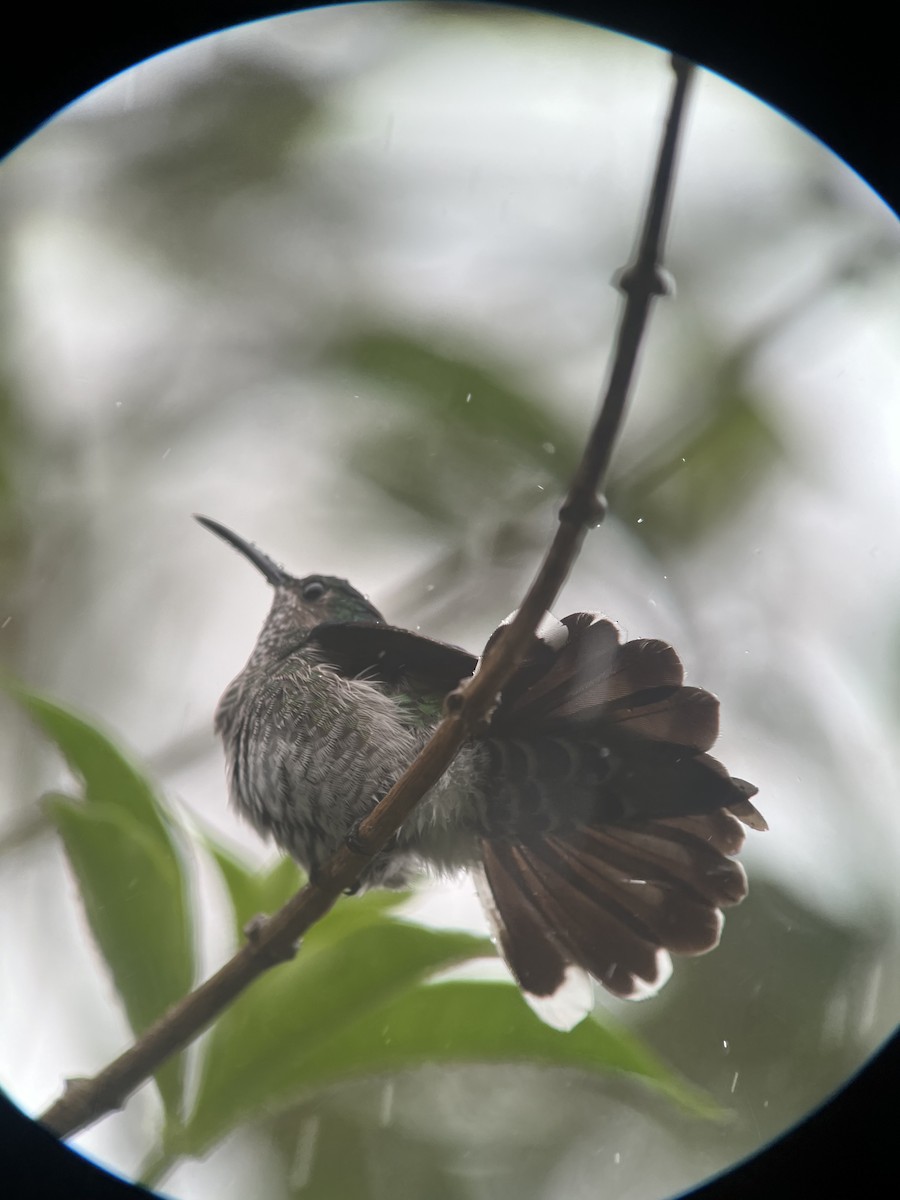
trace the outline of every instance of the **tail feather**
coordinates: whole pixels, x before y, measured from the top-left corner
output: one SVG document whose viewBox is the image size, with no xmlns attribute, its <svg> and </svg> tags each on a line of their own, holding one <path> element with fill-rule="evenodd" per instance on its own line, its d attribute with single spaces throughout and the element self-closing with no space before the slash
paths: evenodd
<svg viewBox="0 0 900 1200">
<path fill-rule="evenodd" d="M 607 706 L 602 716 L 609 723 L 614 734 L 669 743 L 702 752 L 710 749 L 718 737 L 719 715 L 719 702 L 715 696 L 701 688 L 681 686 L 677 688 L 654 688 L 633 694 Z M 597 719 L 597 714 L 586 719 Z"/>
<path fill-rule="evenodd" d="M 537 996 L 551 995 L 562 983 L 567 963 L 583 968 L 609 991 L 622 998 L 638 998 L 654 992 L 669 978 L 669 954 L 698 955 L 717 946 L 724 920 L 721 908 L 741 902 L 748 888 L 743 868 L 730 858 L 744 841 L 739 823 L 723 810 L 700 816 L 641 822 L 630 825 L 586 828 L 572 834 L 531 839 L 526 845 L 487 840 L 483 844 L 483 869 L 493 900 L 495 925 L 503 954 L 523 989 Z"/>
<path fill-rule="evenodd" d="M 746 825 L 756 831 L 763 832 L 767 831 L 769 827 L 764 817 L 754 805 L 750 803 L 749 798 L 758 792 L 756 786 L 736 777 L 732 777 L 731 783 L 743 793 L 742 797 L 728 805 L 729 810 Z"/>
<path fill-rule="evenodd" d="M 674 649 L 661 641 L 644 639 L 621 644 L 618 630 L 612 622 L 589 613 L 578 613 L 565 618 L 558 624 L 566 640 L 561 648 L 550 641 L 537 639 L 530 655 L 504 691 L 499 716 L 520 722 L 544 722 L 589 713 L 596 715 L 608 705 L 636 693 L 657 687 L 672 688 L 680 686 L 683 680 L 683 667 Z"/>
<path fill-rule="evenodd" d="M 498 865 L 516 890 L 516 911 L 529 910 L 541 927 L 544 941 L 550 941 L 561 953 L 562 958 L 585 969 L 609 990 L 619 995 L 629 996 L 636 990 L 634 977 L 652 984 L 665 972 L 657 948 L 632 930 L 616 909 L 580 892 L 564 874 L 560 874 L 544 860 L 540 848 L 494 843 L 485 854 L 484 867 L 501 919 L 506 922 L 504 900 L 510 894 L 501 890 L 499 897 L 494 885 Z M 517 943 L 512 962 L 529 964 L 533 946 Z M 518 981 L 527 991 L 534 991 L 523 981 L 532 973 L 527 971 Z"/>
<path fill-rule="evenodd" d="M 619 746 L 613 751 L 610 774 L 597 791 L 597 817 L 609 820 L 674 817 L 713 811 L 744 802 L 745 797 L 721 763 L 707 754 L 685 753 L 684 749 L 648 740 L 628 747 Z"/>
<path fill-rule="evenodd" d="M 491 843 L 486 843 L 481 874 L 476 874 L 476 883 L 481 901 L 507 964 L 523 989 L 534 996 L 551 996 L 563 985 L 567 960 L 549 934 L 546 923 L 534 899 L 522 885 L 520 874 L 514 865 L 509 868 L 502 853 L 495 853 Z"/>
<path fill-rule="evenodd" d="M 559 625 L 567 637 L 561 648 L 537 638 L 532 652 L 503 692 L 501 704 L 492 721 L 492 729 L 499 733 L 512 729 L 521 732 L 583 729 L 600 723 L 613 735 L 664 741 L 702 751 L 710 749 L 718 735 L 718 700 L 710 693 L 695 687 L 683 687 L 683 667 L 674 648 L 659 640 L 642 639 L 621 643 L 618 629 L 611 622 L 586 612 L 566 617 Z"/>
<path fill-rule="evenodd" d="M 681 891 L 703 904 L 714 906 L 729 906 L 739 903 L 747 894 L 746 874 L 739 863 L 716 850 L 709 841 L 665 820 L 658 820 L 582 831 L 590 853 L 616 866 L 626 876 L 654 881 Z"/>
<path fill-rule="evenodd" d="M 727 810 L 723 808 L 701 815 L 684 815 L 660 820 L 654 823 L 661 831 L 670 830 L 670 837 L 680 833 L 692 839 L 704 842 L 708 848 L 728 857 L 736 856 L 742 849 L 746 836 L 740 820 L 736 820 L 732 809 Z"/>
<path fill-rule="evenodd" d="M 679 886 L 679 881 L 661 870 L 650 877 L 644 866 L 636 873 L 610 861 L 613 856 L 604 857 L 577 843 L 548 838 L 548 846 L 554 853 L 560 867 L 577 874 L 579 886 L 612 911 L 645 940 L 676 953 L 689 955 L 703 953 L 717 946 L 721 932 L 722 920 L 721 913 L 690 888 Z"/>
</svg>

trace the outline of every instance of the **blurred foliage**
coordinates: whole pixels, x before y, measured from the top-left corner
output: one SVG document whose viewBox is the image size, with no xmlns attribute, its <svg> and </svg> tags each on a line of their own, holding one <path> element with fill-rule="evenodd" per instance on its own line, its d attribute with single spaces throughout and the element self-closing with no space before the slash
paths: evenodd
<svg viewBox="0 0 900 1200">
<path fill-rule="evenodd" d="M 751 1153 L 759 1144 L 759 1121 L 772 1130 L 785 1129 L 797 1119 L 799 1104 L 813 1110 L 849 1078 L 880 1041 L 875 1022 L 879 993 L 885 984 L 881 962 L 891 941 L 892 912 L 875 904 L 855 919 L 840 920 L 817 910 L 771 880 L 756 877 L 747 900 L 727 918 L 725 934 L 714 958 L 685 963 L 664 1011 L 642 1008 L 638 1029 L 680 1069 L 705 1086 L 733 1111 L 732 1134 L 736 1154 Z M 679 1136 L 699 1144 L 696 1131 L 679 1124 Z"/>
<path fill-rule="evenodd" d="M 544 494 L 563 495 L 580 455 L 580 442 L 550 406 L 516 386 L 508 369 L 487 366 L 475 346 L 447 355 L 399 330 L 366 331 L 331 348 L 330 356 L 336 368 L 354 371 L 369 385 L 378 384 L 395 411 L 384 430 L 367 428 L 351 441 L 347 467 L 393 502 L 407 507 L 418 517 L 454 533 L 471 532 L 481 513 L 496 521 L 500 514 L 515 513 L 520 523 L 543 504 Z M 743 504 L 758 494 L 786 452 L 749 379 L 753 354 L 740 350 L 697 368 L 698 386 L 680 418 L 671 422 L 662 441 L 636 466 L 614 465 L 608 497 L 613 515 L 655 554 L 677 555 L 739 517 Z"/>
<path fill-rule="evenodd" d="M 283 184 L 299 140 L 312 135 L 320 109 L 306 82 L 276 65 L 237 56 L 224 55 L 214 76 L 187 77 L 176 89 L 179 118 L 174 125 L 166 118 L 173 104 L 172 94 L 159 94 L 150 104 L 137 106 L 120 114 L 110 130 L 117 182 L 103 197 L 120 230 L 125 228 L 145 252 L 149 247 L 163 258 L 170 270 L 207 277 L 212 259 L 220 253 L 221 220 L 227 224 L 228 210 L 218 208 L 224 199 L 236 206 L 246 197 L 262 203 L 267 193 Z M 94 118 L 76 116 L 66 133 L 93 137 Z M 229 260 L 223 259 L 220 266 L 227 272 Z"/>
<path fill-rule="evenodd" d="M 14 457 L 28 452 L 15 392 L 7 379 L 0 375 L 0 573 L 5 578 L 13 577 L 23 552 L 22 520 L 14 470 Z"/>
<path fill-rule="evenodd" d="M 181 832 L 145 776 L 103 734 L 78 715 L 24 688 L 14 687 L 13 694 L 56 745 L 84 787 L 80 799 L 54 794 L 47 801 L 78 885 L 90 929 L 115 984 L 134 1033 L 139 1034 L 190 988 L 195 976 L 193 925 Z M 162 1066 L 155 1077 L 170 1120 L 180 1118 L 185 1059 L 180 1054 Z"/>
<path fill-rule="evenodd" d="M 684 418 L 640 464 L 617 473 L 608 492 L 613 513 L 656 554 L 676 556 L 738 519 L 743 505 L 765 488 L 770 473 L 782 460 L 785 450 L 748 377 L 753 361 L 739 351 L 696 373 L 699 394 L 693 395 Z"/>
<path fill-rule="evenodd" d="M 205 1051 L 197 1095 L 184 1127 L 167 1140 L 170 1150 L 200 1156 L 242 1121 L 259 1113 L 276 1111 L 302 1092 L 340 1079 L 371 1073 L 373 1048 L 367 1041 L 353 1039 L 349 1032 L 373 1010 L 377 1029 L 380 1011 L 389 998 L 415 987 L 428 975 L 469 958 L 491 953 L 490 943 L 468 934 L 429 930 L 384 919 L 376 909 L 368 926 L 350 931 L 342 938 L 330 936 L 328 946 L 309 945 L 292 963 L 267 974 L 235 1001 L 217 1022 Z M 393 1058 L 389 1035 L 376 1042 L 385 1055 L 376 1068 L 385 1069 L 393 1061 L 405 1062 L 401 1055 Z"/>
<path fill-rule="evenodd" d="M 397 329 L 370 330 L 332 346 L 329 357 L 336 370 L 353 372 L 380 389 L 393 413 L 379 428 L 361 430 L 351 442 L 347 467 L 389 499 L 456 536 L 472 527 L 480 514 L 496 521 L 497 515 L 537 508 L 546 487 L 557 493 L 565 488 L 580 452 L 571 430 L 548 407 L 516 387 L 505 368 L 488 366 L 475 346 L 465 352 L 441 353 L 430 343 Z"/>
</svg>

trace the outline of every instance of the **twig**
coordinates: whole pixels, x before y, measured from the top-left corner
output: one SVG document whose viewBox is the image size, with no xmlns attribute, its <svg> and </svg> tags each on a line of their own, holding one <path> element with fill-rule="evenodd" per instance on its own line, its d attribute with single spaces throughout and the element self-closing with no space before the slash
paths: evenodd
<svg viewBox="0 0 900 1200">
<path fill-rule="evenodd" d="M 284 907 L 255 927 L 247 943 L 215 974 L 171 1008 L 115 1060 L 91 1079 L 70 1080 L 63 1094 L 39 1119 L 60 1136 L 70 1135 L 123 1104 L 126 1098 L 170 1057 L 197 1036 L 251 982 L 276 963 L 291 958 L 302 935 L 329 910 L 394 833 L 425 794 L 443 774 L 473 728 L 481 720 L 520 661 L 542 616 L 554 601 L 573 564 L 587 530 L 602 521 L 606 505 L 600 494 L 623 416 L 638 353 L 652 299 L 668 291 L 660 264 L 676 154 L 693 67 L 684 60 L 673 58 L 675 80 L 650 197 L 634 262 L 616 280 L 625 297 L 616 340 L 615 353 L 600 412 L 559 516 L 559 526 L 543 562 L 516 615 L 491 648 L 476 675 L 447 697 L 444 714 L 428 744 L 357 829 L 353 848 L 345 844 Z"/>
</svg>

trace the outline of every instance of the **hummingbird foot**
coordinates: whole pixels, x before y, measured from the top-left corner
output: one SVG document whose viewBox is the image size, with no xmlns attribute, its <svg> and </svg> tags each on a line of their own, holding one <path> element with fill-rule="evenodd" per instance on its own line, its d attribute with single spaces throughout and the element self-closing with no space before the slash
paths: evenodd
<svg viewBox="0 0 900 1200">
<path fill-rule="evenodd" d="M 345 836 L 344 840 L 347 847 L 352 853 L 363 858 L 370 859 L 374 858 L 374 853 L 360 836 L 359 831 L 363 818 L 361 817 L 355 821 Z M 362 887 L 362 881 L 358 881 L 344 889 L 344 894 L 348 896 L 356 895 Z"/>
<path fill-rule="evenodd" d="M 353 824 L 345 836 L 344 840 L 347 847 L 353 854 L 369 859 L 373 858 L 376 852 L 372 850 L 365 840 L 360 835 L 360 828 L 364 818 L 360 817 Z"/>
</svg>

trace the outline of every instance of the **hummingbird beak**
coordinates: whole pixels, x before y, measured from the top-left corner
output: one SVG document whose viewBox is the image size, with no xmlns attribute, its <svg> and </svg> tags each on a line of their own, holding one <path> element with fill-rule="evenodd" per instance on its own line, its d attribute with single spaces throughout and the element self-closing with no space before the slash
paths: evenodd
<svg viewBox="0 0 900 1200">
<path fill-rule="evenodd" d="M 290 578 L 275 562 L 253 545 L 214 520 L 198 514 L 194 514 L 196 520 L 201 524 L 233 547 L 253 564 L 264 576 L 273 587 L 283 586 Z"/>
</svg>

